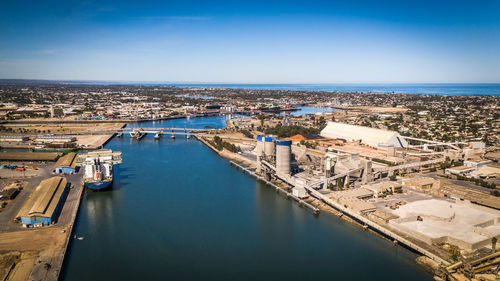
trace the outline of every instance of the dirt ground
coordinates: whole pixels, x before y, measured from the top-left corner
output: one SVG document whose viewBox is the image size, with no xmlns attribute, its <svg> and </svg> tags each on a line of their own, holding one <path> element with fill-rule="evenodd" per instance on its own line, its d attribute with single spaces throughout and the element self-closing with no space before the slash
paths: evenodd
<svg viewBox="0 0 500 281">
<path fill-rule="evenodd" d="M 0 253 L 4 253 L 0 258 L 0 277 L 5 278 L 7 273 L 9 275 L 7 280 L 27 280 L 33 268 L 37 264 L 43 263 L 59 257 L 61 253 L 69 232 L 62 233 L 60 227 L 45 227 L 47 228 L 34 229 L 4 233 L 0 233 Z"/>
<path fill-rule="evenodd" d="M 56 280 L 60 269 L 60 265 L 64 257 L 64 251 L 73 216 L 80 197 L 79 192 L 83 187 L 81 185 L 81 173 L 68 176 L 70 182 L 77 184 L 78 188 L 71 188 L 56 225 L 40 228 L 24 228 L 18 223 L 14 223 L 14 217 L 25 203 L 27 199 L 42 179 L 50 177 L 53 164 L 32 164 L 38 168 L 39 176 L 30 178 L 23 178 L 24 187 L 14 200 L 10 200 L 5 208 L 0 213 L 0 280 Z M 0 181 L 0 187 L 15 183 L 15 179 L 8 178 Z M 46 264 L 51 264 L 48 270 Z"/>
<path fill-rule="evenodd" d="M 19 171 L 7 169 L 0 169 L 0 178 L 17 178 L 36 177 L 42 175 L 42 171 L 38 170 L 27 169 L 24 171 Z"/>
<path fill-rule="evenodd" d="M 65 240 L 68 232 L 62 233 L 60 227 L 46 227 L 44 228 L 24 230 L 14 232 L 0 233 L 0 252 L 17 251 L 40 251 L 40 245 L 44 245 L 42 252 L 50 255 L 57 254 L 62 250 L 60 250 L 64 245 Z"/>
<path fill-rule="evenodd" d="M 224 149 L 221 151 L 219 151 L 211 146 L 210 144 L 206 143 L 203 139 L 199 138 L 197 138 L 201 141 L 206 145 L 210 147 L 217 153 L 221 156 L 227 159 L 233 160 L 240 163 L 245 165 L 246 166 L 251 168 L 255 168 L 256 163 L 248 159 L 237 153 L 234 153 Z M 232 141 L 228 141 L 230 142 L 237 145 L 240 143 L 238 142 Z M 229 134 L 225 134 L 223 135 L 227 135 Z M 229 140 L 224 140 L 227 141 Z"/>
<path fill-rule="evenodd" d="M 112 137 L 112 134 L 109 134 L 105 135 L 80 135 L 75 138 L 77 138 L 76 143 L 79 145 L 90 148 L 98 148 L 102 146 L 106 141 Z"/>
</svg>

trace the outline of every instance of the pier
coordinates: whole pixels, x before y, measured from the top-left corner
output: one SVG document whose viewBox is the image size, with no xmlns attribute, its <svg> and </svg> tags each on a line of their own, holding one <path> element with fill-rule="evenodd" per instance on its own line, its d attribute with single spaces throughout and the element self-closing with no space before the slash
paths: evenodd
<svg viewBox="0 0 500 281">
<path fill-rule="evenodd" d="M 287 196 L 287 198 L 291 198 L 298 202 L 300 206 L 305 206 L 310 209 L 311 209 L 316 216 L 320 213 L 320 209 L 307 202 L 295 196 L 286 189 L 275 184 L 256 174 L 254 171 L 247 167 L 245 167 L 233 161 L 230 161 L 230 164 L 238 168 L 252 176 L 253 176 L 258 179 L 275 188 L 277 192 L 281 192 Z"/>
<path fill-rule="evenodd" d="M 354 219 L 363 225 L 391 239 L 395 242 L 399 243 L 407 247 L 432 259 L 435 261 L 444 265 L 449 265 L 449 262 L 441 258 L 437 255 L 410 241 L 402 236 L 397 234 L 385 227 L 381 226 L 376 223 L 349 209 L 336 202 L 313 188 L 309 184 L 303 187 L 314 197 L 322 201 L 337 210 L 345 214 Z"/>
</svg>

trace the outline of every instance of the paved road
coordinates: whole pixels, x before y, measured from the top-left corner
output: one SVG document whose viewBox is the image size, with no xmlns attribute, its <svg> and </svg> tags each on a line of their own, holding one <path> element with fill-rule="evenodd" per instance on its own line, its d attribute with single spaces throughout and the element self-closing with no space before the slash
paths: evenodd
<svg viewBox="0 0 500 281">
<path fill-rule="evenodd" d="M 62 226 L 69 225 L 72 221 L 72 214 L 75 207 L 80 199 L 80 192 L 83 187 L 82 184 L 83 174 L 84 173 L 80 171 L 79 173 L 72 175 L 68 175 L 67 180 L 74 186 L 70 190 L 67 196 L 62 210 L 57 221 L 56 225 Z"/>
<path fill-rule="evenodd" d="M 10 202 L 2 212 L 0 212 L 0 232 L 6 232 L 22 230 L 20 224 L 14 223 L 14 219 L 20 209 L 26 201 L 35 188 L 39 185 L 40 181 L 50 176 L 53 167 L 53 163 L 48 164 L 37 164 L 31 166 L 37 166 L 40 172 L 39 176 L 30 178 L 11 178 L 4 180 L 10 182 L 16 179 L 20 179 L 27 182 L 27 184 L 14 200 Z"/>
</svg>

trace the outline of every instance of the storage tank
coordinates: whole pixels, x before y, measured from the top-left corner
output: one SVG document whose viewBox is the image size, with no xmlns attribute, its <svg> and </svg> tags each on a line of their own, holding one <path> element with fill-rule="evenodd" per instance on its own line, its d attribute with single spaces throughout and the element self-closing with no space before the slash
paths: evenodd
<svg viewBox="0 0 500 281">
<path fill-rule="evenodd" d="M 256 148 L 257 158 L 260 158 L 258 157 L 263 156 L 264 147 L 263 138 L 266 135 L 260 135 L 258 136 L 257 137 L 257 141 Z"/>
<path fill-rule="evenodd" d="M 272 135 L 265 135 L 267 136 L 263 137 L 264 147 L 264 152 L 267 158 L 268 157 L 273 157 L 275 154 L 275 146 L 274 142 L 277 137 L 278 136 Z"/>
<path fill-rule="evenodd" d="M 256 150 L 257 162 L 256 172 L 259 173 L 261 172 L 261 157 L 265 155 L 263 155 L 264 149 L 263 136 L 266 136 L 264 135 L 261 135 L 257 136 Z"/>
<path fill-rule="evenodd" d="M 291 149 L 291 140 L 277 140 L 276 143 L 276 170 L 278 175 L 290 175 L 290 171 Z"/>
<path fill-rule="evenodd" d="M 257 146 L 262 145 L 260 148 L 263 153 L 262 157 L 263 156 L 269 157 L 274 156 L 275 152 L 275 147 L 274 140 L 278 137 L 275 135 L 260 135 L 258 136 L 257 137 Z M 257 147 L 257 152 L 259 156 L 259 147 Z"/>
</svg>

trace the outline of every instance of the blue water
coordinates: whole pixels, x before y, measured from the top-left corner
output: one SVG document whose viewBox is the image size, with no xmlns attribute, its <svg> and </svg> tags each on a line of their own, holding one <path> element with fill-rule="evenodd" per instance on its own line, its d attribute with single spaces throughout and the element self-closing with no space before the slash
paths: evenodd
<svg viewBox="0 0 500 281">
<path fill-rule="evenodd" d="M 288 113 L 283 112 L 279 114 L 281 115 L 290 114 L 290 115 L 295 116 L 311 114 L 322 113 L 339 111 L 341 110 L 327 107 L 319 107 L 305 106 L 301 106 L 300 105 L 299 110 L 290 112 Z"/>
<path fill-rule="evenodd" d="M 87 192 L 84 196 L 74 232 L 86 239 L 73 241 L 61 280 L 312 280 L 407 280 L 412 281 L 433 280 L 413 262 L 414 254 L 370 233 L 325 213 L 315 216 L 307 209 L 277 194 L 274 189 L 259 182 L 231 166 L 227 160 L 220 157 L 197 140 L 178 138 L 174 140 L 167 137 L 155 141 L 151 135 L 138 141 L 125 137 L 111 140 L 105 147 L 123 152 L 123 163 L 116 170 L 114 189 L 108 192 Z M 202 117 L 189 120 L 172 120 L 129 125 L 145 127 L 190 127 L 201 128 L 205 126 L 224 127 L 225 117 Z"/>
<path fill-rule="evenodd" d="M 190 87 L 215 88 L 254 89 L 285 90 L 312 91 L 355 92 L 382 93 L 420 94 L 441 95 L 463 95 L 467 96 L 474 95 L 479 95 L 500 96 L 500 83 L 333 83 L 311 84 L 271 84 L 217 83 L 182 83 L 160 82 L 133 82 L 97 81 L 86 81 L 80 80 L 76 81 L 32 80 L 22 80 L 0 79 L 0 84 L 8 84 L 12 83 L 17 84 L 66 84 L 99 85 L 130 85 L 153 86 L 167 86 Z"/>
<path fill-rule="evenodd" d="M 483 95 L 500 96 L 500 84 L 159 84 L 162 85 L 173 85 L 181 87 L 196 87 L 219 88 L 257 89 L 282 90 L 317 91 L 352 92 L 387 93 L 418 94 L 441 95 L 463 95 L 467 96 L 476 95 Z"/>
</svg>

